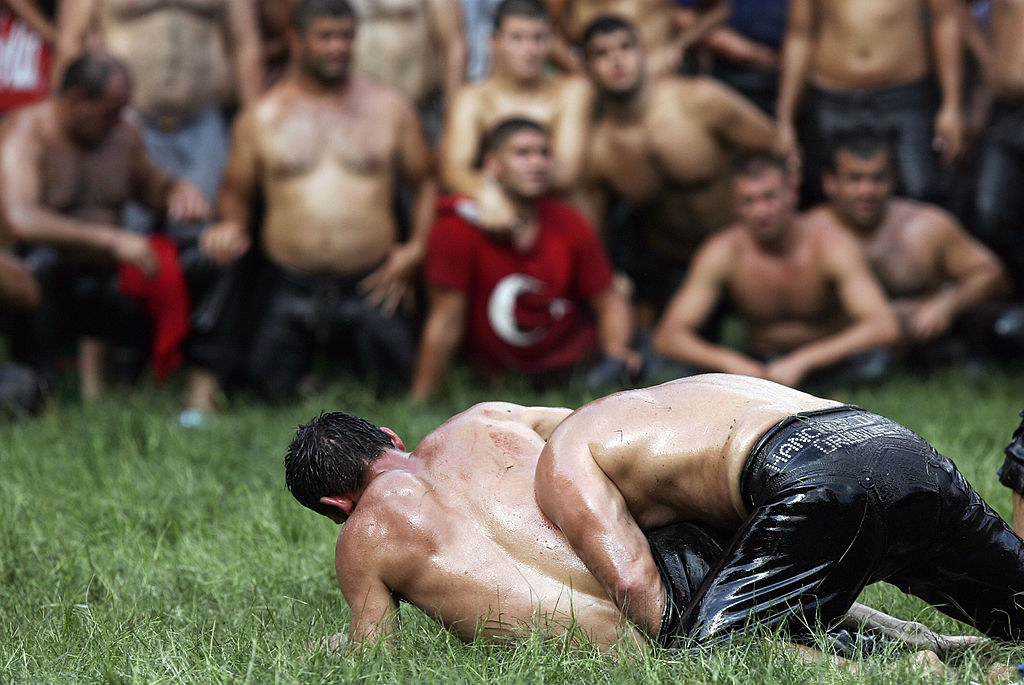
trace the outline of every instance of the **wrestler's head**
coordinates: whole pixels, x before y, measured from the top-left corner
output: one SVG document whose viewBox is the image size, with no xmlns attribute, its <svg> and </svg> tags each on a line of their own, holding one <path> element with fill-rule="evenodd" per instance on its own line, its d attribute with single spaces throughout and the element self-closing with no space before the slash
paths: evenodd
<svg viewBox="0 0 1024 685">
<path fill-rule="evenodd" d="M 549 191 L 551 159 L 549 134 L 542 125 L 530 119 L 512 118 L 500 122 L 489 131 L 484 142 L 484 172 L 497 181 L 507 193 L 515 199 L 523 201 L 535 200 Z"/>
<path fill-rule="evenodd" d="M 405 449 L 401 441 L 390 429 L 378 427 L 361 418 L 339 412 L 324 413 L 306 424 L 299 426 L 285 456 L 286 482 L 291 493 L 303 505 L 340 523 L 348 517 L 368 480 L 368 467 L 391 448 Z"/>
<path fill-rule="evenodd" d="M 750 233 L 754 240 L 763 245 L 770 245 L 779 241 L 791 225 L 796 211 L 798 195 L 792 174 L 784 160 L 764 153 L 756 153 L 737 159 L 732 171 L 733 201 L 736 214 L 740 222 Z"/>
<path fill-rule="evenodd" d="M 877 227 L 883 219 L 896 182 L 893 163 L 891 142 L 888 137 L 869 129 L 858 129 L 838 134 L 831 143 L 823 177 L 823 186 L 836 212 L 843 221 L 860 230 L 871 230 Z"/>
<path fill-rule="evenodd" d="M 294 29 L 291 33 L 292 55 L 301 70 L 307 75 L 323 85 L 333 85 L 344 81 L 349 75 L 353 59 L 357 24 L 356 14 L 347 0 L 301 0 L 295 10 L 293 21 Z"/>
<path fill-rule="evenodd" d="M 526 82 L 534 81 L 541 77 L 552 47 L 553 33 L 551 16 L 546 7 L 540 0 L 503 0 L 496 9 L 492 39 L 492 55 L 496 71 L 506 74 L 517 81 Z"/>
<path fill-rule="evenodd" d="M 581 42 L 589 75 L 603 96 L 615 99 L 627 99 L 635 94 L 643 85 L 645 66 L 645 55 L 635 28 L 630 22 L 618 16 L 604 15 L 591 22 L 585 30 Z"/>
<path fill-rule="evenodd" d="M 121 62 L 109 55 L 97 53 L 84 53 L 70 62 L 63 75 L 58 94 L 59 109 L 62 125 L 69 136 L 77 143 L 85 147 L 95 147 L 104 141 L 121 120 L 123 112 L 130 102 L 132 89 L 129 71 Z"/>
</svg>

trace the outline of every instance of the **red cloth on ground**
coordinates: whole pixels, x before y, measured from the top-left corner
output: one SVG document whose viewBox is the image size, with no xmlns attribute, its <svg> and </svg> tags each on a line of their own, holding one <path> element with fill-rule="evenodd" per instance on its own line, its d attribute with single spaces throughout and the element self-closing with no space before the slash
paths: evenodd
<svg viewBox="0 0 1024 685">
<path fill-rule="evenodd" d="M 162 235 L 153 235 L 148 238 L 157 260 L 155 275 L 149 280 L 137 266 L 125 264 L 120 265 L 118 272 L 118 289 L 122 294 L 142 302 L 153 321 L 152 363 L 153 373 L 157 380 L 163 380 L 184 363 L 182 347 L 190 328 L 191 305 L 185 277 L 178 260 L 178 251 L 174 242 Z"/>
<path fill-rule="evenodd" d="M 537 243 L 525 254 L 492 238 L 458 214 L 459 197 L 447 197 L 439 201 L 437 222 L 432 229 L 424 265 L 425 280 L 432 286 L 461 292 L 468 298 L 468 316 L 465 342 L 468 354 L 485 374 L 508 368 L 533 375 L 573 366 L 597 352 L 597 331 L 588 309 L 589 300 L 612 286 L 613 270 L 604 248 L 584 217 L 571 205 L 552 199 L 541 199 L 536 206 L 540 229 Z"/>
</svg>

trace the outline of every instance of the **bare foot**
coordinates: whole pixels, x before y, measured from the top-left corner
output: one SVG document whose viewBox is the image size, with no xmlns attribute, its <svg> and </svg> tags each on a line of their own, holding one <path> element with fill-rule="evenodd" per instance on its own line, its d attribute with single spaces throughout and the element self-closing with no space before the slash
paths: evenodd
<svg viewBox="0 0 1024 685">
<path fill-rule="evenodd" d="M 929 650 L 923 650 L 910 655 L 905 658 L 908 662 L 917 666 L 925 675 L 937 678 L 945 677 L 946 673 L 945 667 L 938 655 L 934 652 Z"/>
<path fill-rule="evenodd" d="M 992 642 L 989 638 L 978 636 L 954 636 L 932 633 L 931 638 L 932 643 L 931 650 L 938 654 L 940 658 L 945 659 L 952 655 L 968 650 L 972 649 L 980 651 L 984 651 L 991 647 Z"/>
<path fill-rule="evenodd" d="M 991 685 L 1008 684 L 1013 682 L 1017 682 L 1016 677 L 1016 668 L 1006 664 L 993 664 L 986 673 L 986 684 Z"/>
</svg>

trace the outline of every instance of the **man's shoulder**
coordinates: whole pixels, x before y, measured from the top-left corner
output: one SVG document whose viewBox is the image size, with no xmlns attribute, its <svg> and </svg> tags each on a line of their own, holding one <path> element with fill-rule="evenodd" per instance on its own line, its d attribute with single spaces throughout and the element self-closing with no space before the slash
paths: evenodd
<svg viewBox="0 0 1024 685">
<path fill-rule="evenodd" d="M 47 132 L 56 129 L 56 123 L 53 111 L 52 100 L 43 100 L 17 109 L 8 115 L 0 124 L 0 139 L 8 140 L 14 137 L 20 139 L 32 139 L 38 142 L 45 142 Z"/>
<path fill-rule="evenodd" d="M 919 201 L 901 198 L 891 201 L 892 220 L 894 224 L 894 228 L 901 232 L 912 232 L 938 239 L 953 237 L 963 230 L 959 220 L 953 215 L 939 206 Z"/>
<path fill-rule="evenodd" d="M 594 234 L 587 219 L 579 208 L 568 202 L 552 197 L 545 197 L 538 200 L 538 207 L 540 215 L 545 223 L 544 230 L 555 230 L 576 236 L 587 237 Z"/>
<path fill-rule="evenodd" d="M 345 523 L 338 540 L 339 553 L 344 550 L 350 553 L 366 546 L 378 546 L 409 539 L 427 512 L 425 496 L 431 489 L 422 480 L 408 473 L 393 471 L 378 476 L 367 486 L 352 514 Z"/>
</svg>

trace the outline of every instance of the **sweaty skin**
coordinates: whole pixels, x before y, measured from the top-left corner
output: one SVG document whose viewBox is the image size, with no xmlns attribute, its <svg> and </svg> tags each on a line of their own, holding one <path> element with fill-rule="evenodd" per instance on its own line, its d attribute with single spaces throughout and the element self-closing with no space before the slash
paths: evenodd
<svg viewBox="0 0 1024 685">
<path fill-rule="evenodd" d="M 440 93 L 451 94 L 462 83 L 465 64 L 465 44 L 462 38 L 462 21 L 459 0 L 354 0 L 352 4 L 360 19 L 359 37 L 356 53 L 357 67 L 373 79 L 397 89 L 411 101 L 420 105 L 432 95 Z"/>
<path fill-rule="evenodd" d="M 762 380 L 739 376 L 712 374 L 686 378 L 650 388 L 618 393 L 585 405 L 560 424 L 545 445 L 536 468 L 536 493 L 541 508 L 563 531 L 586 564 L 603 583 L 608 594 L 626 606 L 627 615 L 651 634 L 658 634 L 664 602 L 663 585 L 642 531 L 681 521 L 694 521 L 726 530 L 735 530 L 748 516 L 740 491 L 740 474 L 754 444 L 773 424 L 793 413 L 831 407 L 839 404 Z M 624 597 L 630 586 L 647 588 L 643 596 Z M 600 530 L 610 533 L 583 540 L 586 531 Z"/>
<path fill-rule="evenodd" d="M 623 638 L 634 641 L 640 636 L 622 621 L 619 610 L 572 550 L 559 530 L 541 513 L 534 496 L 534 472 L 539 452 L 553 427 L 570 413 L 570 409 L 530 408 L 497 402 L 480 404 L 456 416 L 435 430 L 403 461 L 403 468 L 372 479 L 338 537 L 336 560 L 339 585 L 352 611 L 351 638 L 356 641 L 380 637 L 392 631 L 398 596 L 406 599 L 447 626 L 462 639 L 515 637 L 535 628 L 558 636 L 575 624 L 587 638 L 607 649 Z"/>
<path fill-rule="evenodd" d="M 255 99 L 262 87 L 262 69 L 256 8 L 253 0 L 79 0 L 62 4 L 58 23 L 58 66 L 55 73 L 84 47 L 91 27 L 96 23 L 101 44 L 127 64 L 135 76 L 134 106 L 141 112 L 156 117 L 188 118 L 206 107 L 226 102 L 236 89 L 240 102 L 247 103 Z"/>
</svg>

